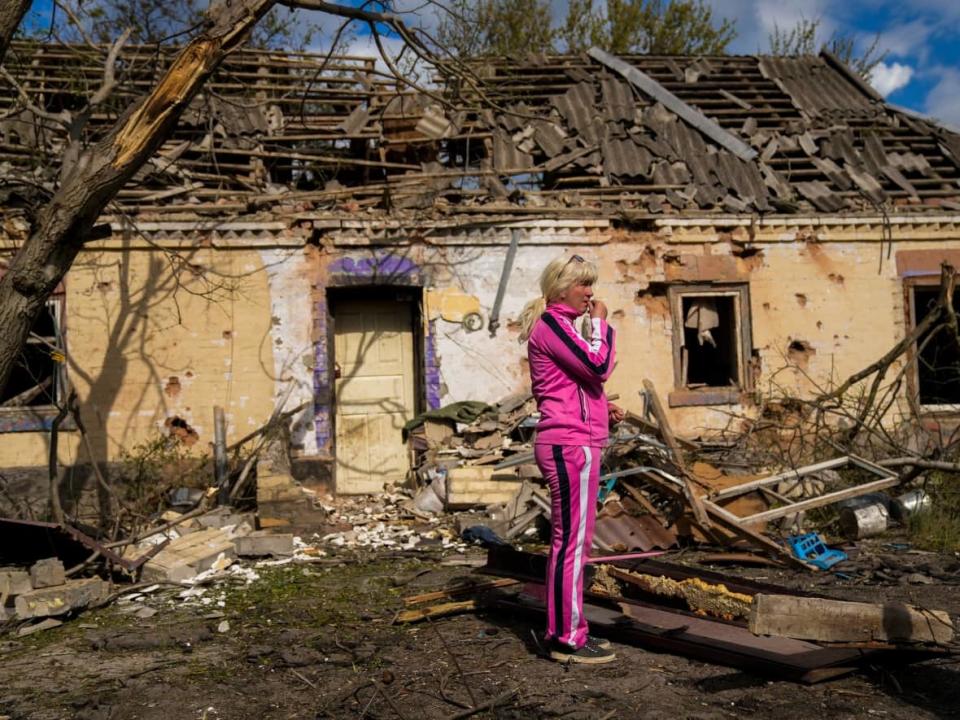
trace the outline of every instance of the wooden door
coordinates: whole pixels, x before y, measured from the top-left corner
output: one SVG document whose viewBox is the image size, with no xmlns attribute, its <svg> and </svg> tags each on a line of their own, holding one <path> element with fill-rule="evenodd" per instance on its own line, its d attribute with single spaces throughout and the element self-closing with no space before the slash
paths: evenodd
<svg viewBox="0 0 960 720">
<path fill-rule="evenodd" d="M 408 466 L 407 450 L 401 439 L 401 428 L 415 413 L 412 311 L 408 303 L 397 301 L 349 299 L 337 302 L 335 314 L 335 360 L 339 369 L 339 378 L 335 379 L 336 467 L 336 489 L 339 494 L 381 493 L 385 483 L 404 481 Z"/>
</svg>

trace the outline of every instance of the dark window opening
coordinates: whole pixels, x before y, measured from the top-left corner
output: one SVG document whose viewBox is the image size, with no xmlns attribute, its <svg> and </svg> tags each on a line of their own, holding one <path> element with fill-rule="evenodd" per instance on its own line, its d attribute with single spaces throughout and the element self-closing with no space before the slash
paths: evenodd
<svg viewBox="0 0 960 720">
<path fill-rule="evenodd" d="M 682 386 L 691 389 L 702 387 L 731 387 L 739 385 L 741 376 L 738 355 L 738 338 L 735 306 L 736 298 L 731 296 L 704 296 L 688 295 L 680 298 L 683 322 L 683 345 L 681 349 L 681 374 Z"/>
<path fill-rule="evenodd" d="M 34 324 L 31 334 L 17 359 L 6 387 L 0 395 L 0 408 L 25 408 L 56 405 L 61 389 L 60 363 L 62 359 L 59 338 L 57 312 L 59 300 L 51 300 L 46 305 L 40 316 Z"/>
<path fill-rule="evenodd" d="M 920 349 L 917 366 L 919 393 L 919 401 L 921 405 L 945 405 L 960 404 L 960 350 L 946 332 L 941 332 L 927 342 L 930 337 L 930 330 L 919 338 L 917 345 Z M 914 288 L 914 326 L 920 323 L 936 305 L 940 289 L 935 286 Z M 960 290 L 954 293 L 954 307 L 960 303 Z"/>
</svg>

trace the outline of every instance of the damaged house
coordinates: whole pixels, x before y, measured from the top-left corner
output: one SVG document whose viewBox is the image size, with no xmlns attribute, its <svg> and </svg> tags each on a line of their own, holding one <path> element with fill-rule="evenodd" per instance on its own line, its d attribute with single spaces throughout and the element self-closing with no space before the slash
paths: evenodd
<svg viewBox="0 0 960 720">
<path fill-rule="evenodd" d="M 436 97 L 398 86 L 368 59 L 245 51 L 232 55 L 187 112 L 174 136 L 110 205 L 108 236 L 88 242 L 38 324 L 0 404 L 0 466 L 8 488 L 27 494 L 45 489 L 51 428 L 70 392 L 76 392 L 87 438 L 68 420 L 59 425 L 58 459 L 65 469 L 116 461 L 123 452 L 173 428 L 206 448 L 213 439 L 214 407 L 225 409 L 228 444 L 261 426 L 276 408 L 297 409 L 291 437 L 294 473 L 305 482 L 340 493 L 375 492 L 404 478 L 410 462 L 399 430 L 413 415 L 460 400 L 492 401 L 528 387 L 528 372 L 515 321 L 547 260 L 564 252 L 595 258 L 602 273 L 596 293 L 608 303 L 618 334 L 618 365 L 607 387 L 625 408 L 640 411 L 640 378 L 654 380 L 678 433 L 708 435 L 758 411 L 758 397 L 776 386 L 800 395 L 842 380 L 882 355 L 921 321 L 936 293 L 942 262 L 960 264 L 960 134 L 889 104 L 831 54 L 801 57 L 614 57 L 595 50 L 588 55 L 492 61 L 476 68 L 481 84 L 447 82 Z M 27 235 L 29 209 L 56 173 L 64 134 L 36 112 L 71 109 L 98 84 L 107 50 L 19 44 L 10 51 L 6 67 L 23 82 L 21 95 L 0 78 L 0 265 Z M 937 341 L 925 344 L 889 417 L 940 418 L 960 405 L 955 349 Z M 116 59 L 122 80 L 86 130 L 95 137 L 131 99 L 144 92 L 170 57 L 151 48 L 126 47 Z"/>
</svg>

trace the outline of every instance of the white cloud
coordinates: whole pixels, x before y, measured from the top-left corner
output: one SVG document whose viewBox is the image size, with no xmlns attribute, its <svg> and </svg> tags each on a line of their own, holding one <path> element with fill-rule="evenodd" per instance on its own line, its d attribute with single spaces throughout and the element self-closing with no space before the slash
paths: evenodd
<svg viewBox="0 0 960 720">
<path fill-rule="evenodd" d="M 895 62 L 891 63 L 880 62 L 873 69 L 870 75 L 870 83 L 881 95 L 886 96 L 907 85 L 913 77 L 914 71 L 911 66 Z"/>
<path fill-rule="evenodd" d="M 960 69 L 953 67 L 940 67 L 938 68 L 931 68 L 931 72 L 938 74 L 940 79 L 928 94 L 925 103 L 925 112 L 932 117 L 956 128 L 960 128 Z"/>
<path fill-rule="evenodd" d="M 345 49 L 344 54 L 352 56 L 376 58 L 376 69 L 383 74 L 392 75 L 388 65 L 383 59 L 374 38 L 370 33 L 362 36 L 355 37 Z M 405 44 L 401 39 L 380 35 L 380 41 L 391 62 L 395 64 Z"/>
<path fill-rule="evenodd" d="M 877 47 L 881 52 L 886 51 L 895 56 L 904 57 L 912 55 L 925 56 L 928 51 L 927 44 L 931 35 L 934 31 L 934 27 L 925 21 L 919 19 L 889 27 L 880 34 Z M 872 42 L 873 38 L 869 37 L 865 41 Z"/>
<path fill-rule="evenodd" d="M 829 37 L 834 29 L 834 24 L 826 14 L 827 3 L 823 0 L 795 0 L 791 2 L 785 2 L 781 0 L 756 0 L 754 10 L 761 26 L 768 34 L 773 33 L 775 29 L 788 30 L 794 27 L 801 21 L 820 21 L 819 34 L 823 37 Z"/>
</svg>

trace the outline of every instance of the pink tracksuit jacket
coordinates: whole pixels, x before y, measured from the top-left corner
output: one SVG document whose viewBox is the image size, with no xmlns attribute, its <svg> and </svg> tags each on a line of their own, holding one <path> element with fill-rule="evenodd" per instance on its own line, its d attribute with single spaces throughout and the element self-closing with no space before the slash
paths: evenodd
<svg viewBox="0 0 960 720">
<path fill-rule="evenodd" d="M 561 303 L 551 303 L 535 324 L 528 343 L 528 352 L 533 394 L 537 400 L 541 418 L 537 426 L 536 444 L 602 447 L 607 444 L 609 431 L 608 404 L 602 385 L 612 372 L 614 361 L 614 330 L 604 320 L 593 318 L 592 340 L 587 342 L 572 324 L 579 315 L 577 311 Z"/>
</svg>

